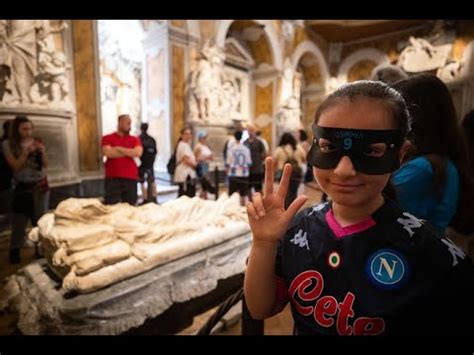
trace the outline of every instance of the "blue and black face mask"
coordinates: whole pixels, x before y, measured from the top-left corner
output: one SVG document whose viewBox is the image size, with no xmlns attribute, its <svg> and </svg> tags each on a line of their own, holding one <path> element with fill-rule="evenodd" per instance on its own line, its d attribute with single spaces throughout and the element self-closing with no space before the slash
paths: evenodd
<svg viewBox="0 0 474 355">
<path fill-rule="evenodd" d="M 404 134 L 402 130 L 366 130 L 323 127 L 314 124 L 312 127 L 314 137 L 312 145 L 307 157 L 309 164 L 321 169 L 332 169 L 336 167 L 343 156 L 348 156 L 353 164 L 356 171 L 370 175 L 378 175 L 390 173 L 396 170 L 400 167 L 399 154 L 399 150 L 404 140 Z"/>
</svg>

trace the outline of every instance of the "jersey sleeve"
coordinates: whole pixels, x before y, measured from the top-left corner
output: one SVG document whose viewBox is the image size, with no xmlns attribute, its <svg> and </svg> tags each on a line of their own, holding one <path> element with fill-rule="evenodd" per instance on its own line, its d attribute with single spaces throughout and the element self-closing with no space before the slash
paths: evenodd
<svg viewBox="0 0 474 355">
<path fill-rule="evenodd" d="M 413 294 L 417 294 L 416 302 L 410 303 L 399 316 L 403 320 L 406 334 L 427 335 L 450 335 L 454 336 L 463 335 L 474 335 L 474 328 L 471 323 L 474 318 L 474 266 L 469 257 L 458 247 L 446 238 L 439 238 L 434 243 L 430 242 L 424 245 L 424 252 L 414 261 L 418 261 L 417 266 L 418 279 L 417 284 L 412 286 Z M 408 300 L 411 295 L 406 295 Z"/>
<path fill-rule="evenodd" d="M 447 255 L 446 262 L 449 266 L 441 279 L 433 295 L 437 301 L 436 312 L 438 316 L 438 322 L 444 331 L 439 333 L 457 335 L 474 335 L 474 326 L 471 325 L 474 318 L 474 266 L 472 260 L 458 247 L 447 238 L 440 239 L 447 251 Z"/>
</svg>

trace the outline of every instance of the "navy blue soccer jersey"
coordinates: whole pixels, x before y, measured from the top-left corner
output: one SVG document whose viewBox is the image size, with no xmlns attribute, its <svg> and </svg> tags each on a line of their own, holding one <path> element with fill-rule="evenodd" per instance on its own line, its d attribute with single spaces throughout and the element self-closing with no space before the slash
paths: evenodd
<svg viewBox="0 0 474 355">
<path fill-rule="evenodd" d="M 277 299 L 290 301 L 297 334 L 358 335 L 439 334 L 473 334 L 473 327 L 469 324 L 473 318 L 474 290 L 474 268 L 470 259 L 448 239 L 441 236 L 427 223 L 401 210 L 394 201 L 386 200 L 385 204 L 368 219 L 350 227 L 341 227 L 333 217 L 330 202 L 303 210 L 294 219 L 278 248 L 276 264 L 276 274 L 278 278 Z"/>
</svg>

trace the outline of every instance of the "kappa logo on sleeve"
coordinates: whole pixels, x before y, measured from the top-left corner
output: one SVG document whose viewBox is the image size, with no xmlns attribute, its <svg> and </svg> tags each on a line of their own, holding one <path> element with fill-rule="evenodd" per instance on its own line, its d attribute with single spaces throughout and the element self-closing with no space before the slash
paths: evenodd
<svg viewBox="0 0 474 355">
<path fill-rule="evenodd" d="M 291 242 L 296 245 L 300 247 L 306 247 L 307 250 L 311 250 L 309 248 L 307 237 L 307 233 L 300 229 L 294 236 L 290 241 Z"/>
<path fill-rule="evenodd" d="M 446 238 L 442 238 L 441 241 L 442 242 L 448 247 L 448 251 L 452 254 L 453 260 L 452 266 L 456 266 L 459 263 L 458 258 L 462 260 L 464 259 L 466 255 L 465 254 L 462 249 L 461 249 L 453 243 L 450 239 Z"/>
<path fill-rule="evenodd" d="M 407 230 L 411 238 L 414 234 L 413 229 L 417 229 L 423 225 L 424 220 L 418 218 L 407 212 L 403 212 L 403 215 L 408 218 L 398 218 L 397 221 L 399 223 L 403 226 L 403 229 Z"/>
<path fill-rule="evenodd" d="M 366 272 L 371 282 L 376 286 L 383 289 L 390 289 L 399 288 L 407 278 L 409 273 L 408 265 L 404 257 L 396 251 L 389 249 L 383 249 L 374 253 L 368 260 L 366 266 Z"/>
<path fill-rule="evenodd" d="M 322 210 L 326 206 L 328 202 L 324 202 L 326 203 L 322 203 L 312 207 L 311 213 L 310 211 L 308 214 L 308 216 L 312 215 L 314 213 Z"/>
</svg>

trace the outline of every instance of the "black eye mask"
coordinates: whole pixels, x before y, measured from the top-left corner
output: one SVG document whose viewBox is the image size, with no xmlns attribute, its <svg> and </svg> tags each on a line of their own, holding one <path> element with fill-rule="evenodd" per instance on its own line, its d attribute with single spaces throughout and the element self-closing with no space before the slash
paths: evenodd
<svg viewBox="0 0 474 355">
<path fill-rule="evenodd" d="M 399 150 L 404 140 L 404 135 L 402 130 L 363 130 L 322 127 L 314 124 L 312 127 L 314 137 L 312 145 L 307 157 L 309 164 L 321 169 L 332 169 L 336 167 L 343 156 L 348 156 L 353 164 L 356 171 L 371 175 L 378 175 L 390 173 L 398 169 L 400 165 L 399 156 Z M 374 146 L 377 142 L 385 144 L 381 150 Z M 327 141 L 327 145 L 324 141 L 321 148 L 320 141 L 321 137 Z"/>
</svg>

